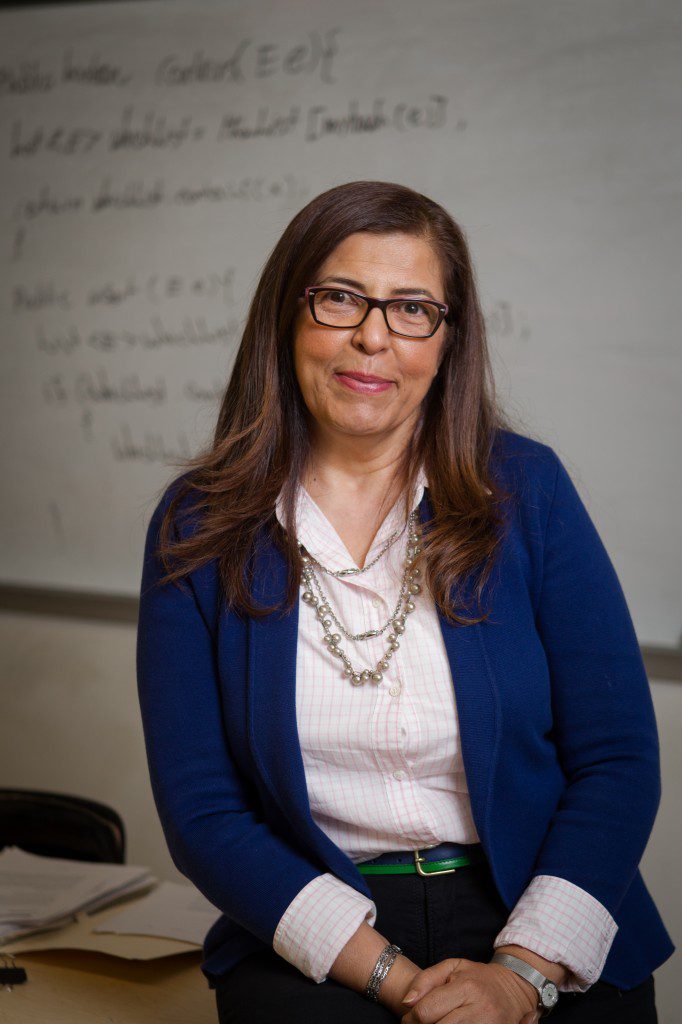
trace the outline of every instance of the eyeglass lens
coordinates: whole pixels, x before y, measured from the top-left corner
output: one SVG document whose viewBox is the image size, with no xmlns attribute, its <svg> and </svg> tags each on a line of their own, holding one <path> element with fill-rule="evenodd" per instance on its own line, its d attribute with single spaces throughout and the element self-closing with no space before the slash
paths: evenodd
<svg viewBox="0 0 682 1024">
<path fill-rule="evenodd" d="M 360 297 L 338 289 L 325 289 L 314 294 L 314 308 L 319 321 L 329 326 L 357 326 L 364 316 L 367 308 L 367 302 Z M 390 328 L 399 333 L 416 337 L 427 335 L 433 331 L 440 313 L 436 306 L 410 298 L 393 300 L 386 308 L 387 317 Z"/>
</svg>

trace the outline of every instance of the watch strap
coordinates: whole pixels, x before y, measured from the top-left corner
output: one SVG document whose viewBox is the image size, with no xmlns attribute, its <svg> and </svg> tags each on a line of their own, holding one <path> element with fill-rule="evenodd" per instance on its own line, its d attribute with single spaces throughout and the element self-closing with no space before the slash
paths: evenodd
<svg viewBox="0 0 682 1024">
<path fill-rule="evenodd" d="M 556 1004 L 556 998 L 558 994 L 558 988 L 554 982 L 547 978 L 534 968 L 526 961 L 507 953 L 495 952 L 490 962 L 505 966 L 526 979 L 538 990 L 538 1004 L 539 1016 L 546 1016 Z M 554 992 L 553 1005 L 544 1005 L 544 989 Z"/>
<path fill-rule="evenodd" d="M 538 991 L 539 997 L 543 986 L 548 979 L 538 971 L 525 961 L 510 954 L 496 952 L 493 956 L 491 962 L 498 963 L 509 968 L 529 981 Z"/>
</svg>

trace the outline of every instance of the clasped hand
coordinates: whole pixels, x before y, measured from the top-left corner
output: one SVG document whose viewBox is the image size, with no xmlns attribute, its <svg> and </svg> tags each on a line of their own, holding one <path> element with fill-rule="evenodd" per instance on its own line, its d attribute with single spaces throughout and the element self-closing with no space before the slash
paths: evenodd
<svg viewBox="0 0 682 1024">
<path fill-rule="evenodd" d="M 414 1001 L 403 1004 L 407 1009 L 401 1019 L 401 1024 L 534 1024 L 539 1018 L 537 990 L 527 981 L 500 964 L 478 962 L 460 958 L 448 958 L 415 974 L 406 995 L 413 991 L 419 993 Z"/>
</svg>

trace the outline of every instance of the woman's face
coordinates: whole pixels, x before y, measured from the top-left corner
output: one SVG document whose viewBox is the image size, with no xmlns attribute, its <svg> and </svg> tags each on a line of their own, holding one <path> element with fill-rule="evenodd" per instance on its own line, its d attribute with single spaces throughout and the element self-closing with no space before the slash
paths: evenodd
<svg viewBox="0 0 682 1024">
<path fill-rule="evenodd" d="M 407 440 L 418 420 L 420 406 L 437 372 L 447 327 L 443 322 L 434 335 L 424 340 L 413 340 L 390 333 L 381 309 L 373 308 L 359 327 L 323 327 L 313 319 L 306 298 L 299 298 L 300 310 L 294 326 L 294 364 L 303 398 L 319 432 L 326 434 L 404 436 Z M 359 231 L 345 238 L 323 263 L 311 285 L 325 284 L 379 298 L 411 296 L 446 302 L 439 261 L 428 241 L 402 233 L 379 235 Z M 357 373 L 379 377 L 388 382 L 388 386 L 374 390 L 359 390 L 344 374 Z"/>
</svg>

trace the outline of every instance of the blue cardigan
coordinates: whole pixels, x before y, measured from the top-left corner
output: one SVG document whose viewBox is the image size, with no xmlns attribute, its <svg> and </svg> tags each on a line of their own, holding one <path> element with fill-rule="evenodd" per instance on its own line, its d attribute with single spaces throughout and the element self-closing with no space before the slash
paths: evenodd
<svg viewBox="0 0 682 1024">
<path fill-rule="evenodd" d="M 455 689 L 464 764 L 474 820 L 501 898 L 510 911 L 535 874 L 562 876 L 592 894 L 613 916 L 619 926 L 600 979 L 626 989 L 634 987 L 671 956 L 675 948 L 638 869 L 660 801 L 659 742 L 649 686 L 631 617 L 613 565 L 566 469 L 551 447 L 510 431 L 497 432 L 491 471 L 517 496 L 508 508 L 509 528 L 481 600 L 493 613 L 484 623 L 458 628 L 439 616 Z M 227 613 L 219 597 L 217 559 L 196 570 L 184 585 L 153 586 L 163 570 L 155 551 L 159 522 L 181 476 L 168 486 L 150 521 L 144 552 L 137 643 L 138 692 L 153 796 L 173 863 L 223 913 L 205 936 L 201 969 L 213 989 L 217 978 L 250 952 L 271 947 L 278 920 L 301 888 L 321 873 L 330 872 L 371 899 L 365 877 L 311 817 L 296 718 L 295 697 L 298 610 L 261 619 Z M 274 545 L 262 542 L 256 559 L 253 596 L 265 603 L 282 597 L 286 587 L 286 563 Z M 420 507 L 422 521 L 432 512 L 426 489 Z"/>
</svg>

